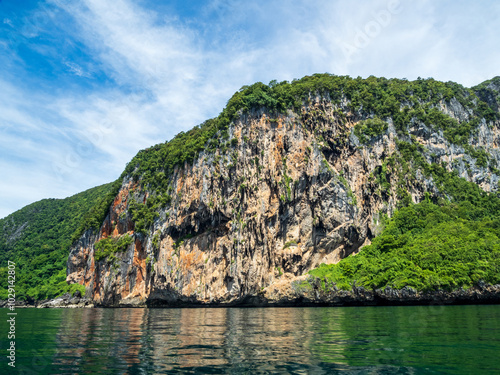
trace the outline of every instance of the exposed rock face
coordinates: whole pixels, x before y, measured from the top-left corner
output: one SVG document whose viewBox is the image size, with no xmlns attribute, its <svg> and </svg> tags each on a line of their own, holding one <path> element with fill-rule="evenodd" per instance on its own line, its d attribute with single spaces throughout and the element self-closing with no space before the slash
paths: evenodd
<svg viewBox="0 0 500 375">
<path fill-rule="evenodd" d="M 433 179 L 419 173 L 400 182 L 396 172 L 382 169 L 385 160 L 396 151 L 399 137 L 389 118 L 387 131 L 362 145 L 352 129 L 362 118 L 357 114 L 350 113 L 344 105 L 336 106 L 326 97 L 315 97 L 298 113 L 290 111 L 286 114 L 275 115 L 262 110 L 243 115 L 229 126 L 229 139 L 236 139 L 226 152 L 201 153 L 192 164 L 177 168 L 171 180 L 172 200 L 168 206 L 157 210 L 158 216 L 146 234 L 136 232 L 130 209 L 130 201 L 144 202 L 154 192 L 142 187 L 130 177 L 126 177 L 98 234 L 87 231 L 72 248 L 68 261 L 68 281 L 85 285 L 87 295 L 99 306 L 155 305 L 185 303 L 233 303 L 252 300 L 273 302 L 298 299 L 296 292 L 281 293 L 273 291 L 290 290 L 293 282 L 304 278 L 304 274 L 323 263 L 335 263 L 358 250 L 380 231 L 381 214 L 391 215 L 398 205 L 398 184 L 403 183 L 414 203 L 421 201 L 427 191 L 434 196 L 441 194 Z M 446 141 L 443 135 L 416 121 L 409 126 L 409 137 L 424 147 L 423 155 L 429 163 L 441 163 L 461 176 L 480 185 L 486 191 L 498 190 L 499 177 L 486 167 L 477 166 L 477 161 L 462 148 Z M 500 124 L 483 121 L 476 136 L 469 141 L 474 148 L 481 146 L 500 164 Z M 126 234 L 133 236 L 133 242 L 125 251 L 116 253 L 113 260 L 95 258 L 95 242 L 104 238 L 116 238 Z M 461 121 L 466 121 L 471 114 L 454 100 L 441 103 L 441 111 Z M 373 177 L 384 173 L 390 187 L 383 190 Z"/>
</svg>

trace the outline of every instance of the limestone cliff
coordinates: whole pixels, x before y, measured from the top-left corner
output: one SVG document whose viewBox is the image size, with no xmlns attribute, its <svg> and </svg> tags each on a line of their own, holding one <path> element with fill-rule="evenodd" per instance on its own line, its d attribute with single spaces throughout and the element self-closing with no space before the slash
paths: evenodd
<svg viewBox="0 0 500 375">
<path fill-rule="evenodd" d="M 436 165 L 478 184 L 486 191 L 497 191 L 499 184 L 498 164 L 500 160 L 500 122 L 492 111 L 498 114 L 498 80 L 483 87 L 476 96 L 467 88 L 462 96 L 474 95 L 469 104 L 445 94 L 433 101 L 417 100 L 428 114 L 440 114 L 454 125 L 473 124 L 473 129 L 459 138 L 451 138 L 448 128 L 439 129 L 433 116 L 424 118 L 417 113 L 402 120 L 393 114 L 382 116 L 362 103 L 354 106 L 355 97 L 345 91 L 333 95 L 331 91 L 311 91 L 295 106 L 277 110 L 264 105 L 256 105 L 238 110 L 226 127 L 220 127 L 191 160 L 164 171 L 161 162 L 153 166 L 153 178 L 146 172 L 137 173 L 148 158 L 134 159 L 122 178 L 122 184 L 99 231 L 88 229 L 71 248 L 67 266 L 68 282 L 86 285 L 87 294 L 99 305 L 155 305 L 187 303 L 228 304 L 255 300 L 275 302 L 300 298 L 302 292 L 294 287 L 294 282 L 322 263 L 334 263 L 357 251 L 380 231 L 382 218 L 393 213 L 401 204 L 421 201 L 426 194 L 436 199 L 447 195 L 431 173 L 425 173 L 424 165 Z M 395 113 L 402 113 L 415 105 L 398 98 Z M 477 111 L 480 103 L 489 105 L 489 116 L 481 116 Z M 142 153 L 161 152 L 160 147 Z M 208 147 L 215 139 L 217 147 Z"/>
</svg>

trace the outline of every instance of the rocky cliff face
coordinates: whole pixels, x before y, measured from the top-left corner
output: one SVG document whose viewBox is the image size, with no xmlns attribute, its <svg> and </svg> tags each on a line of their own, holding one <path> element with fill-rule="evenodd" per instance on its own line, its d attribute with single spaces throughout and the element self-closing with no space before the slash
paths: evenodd
<svg viewBox="0 0 500 375">
<path fill-rule="evenodd" d="M 89 230 L 72 246 L 68 260 L 68 282 L 86 285 L 87 294 L 97 305 L 154 305 L 188 303 L 240 303 L 254 299 L 274 302 L 301 297 L 294 281 L 302 279 L 307 272 L 323 263 L 334 263 L 355 252 L 381 231 L 383 217 L 391 214 L 404 201 L 420 202 L 428 192 L 431 197 L 445 197 L 446 193 L 432 177 L 415 168 L 412 160 L 402 159 L 402 143 L 416 148 L 424 163 L 439 165 L 480 186 L 486 191 L 497 191 L 499 182 L 496 166 L 500 161 L 500 122 L 481 119 L 469 141 L 469 148 L 449 142 L 443 133 L 416 119 L 409 120 L 406 133 L 398 132 L 391 117 L 385 118 L 384 130 L 361 141 L 354 128 L 370 117 L 361 111 L 352 111 L 348 100 L 334 101 L 327 95 L 312 95 L 299 109 L 279 113 L 261 108 L 242 113 L 227 127 L 228 141 L 214 151 L 201 151 L 191 164 L 177 166 L 170 177 L 164 203 L 153 207 L 154 219 L 145 229 L 137 230 L 138 215 L 135 206 L 160 196 L 157 190 L 141 183 L 141 179 L 127 174 L 106 218 L 97 234 Z M 474 114 L 455 99 L 440 101 L 436 109 L 461 123 L 470 121 Z M 106 256 L 99 255 L 99 244 L 105 239 L 114 244 L 126 237 L 132 239 L 121 249 L 116 248 Z M 486 166 L 479 155 L 470 150 L 481 150 L 487 153 Z"/>
</svg>

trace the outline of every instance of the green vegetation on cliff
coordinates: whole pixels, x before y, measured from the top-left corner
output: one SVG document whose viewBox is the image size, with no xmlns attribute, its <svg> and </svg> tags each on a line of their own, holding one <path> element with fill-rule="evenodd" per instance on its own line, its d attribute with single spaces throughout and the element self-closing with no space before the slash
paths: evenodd
<svg viewBox="0 0 500 375">
<path fill-rule="evenodd" d="M 393 118 L 397 131 L 404 131 L 414 118 L 433 128 L 443 130 L 445 135 L 451 142 L 464 145 L 483 117 L 487 121 L 498 119 L 499 115 L 489 104 L 478 97 L 473 90 L 452 82 L 445 83 L 431 79 L 422 79 L 414 80 L 377 78 L 372 76 L 366 79 L 326 74 L 316 74 L 291 82 L 285 81 L 278 83 L 274 80 L 268 85 L 259 82 L 249 86 L 244 86 L 230 98 L 225 108 L 216 118 L 209 120 L 187 132 L 182 132 L 169 141 L 140 151 L 127 166 L 121 177 L 133 176 L 140 180 L 143 186 L 166 188 L 174 168 L 185 163 L 192 163 L 200 152 L 204 150 L 210 151 L 234 146 L 234 140 L 230 141 L 227 129 L 230 122 L 236 120 L 240 114 L 262 109 L 270 112 L 283 113 L 289 110 L 299 111 L 303 105 L 307 106 L 312 97 L 319 95 L 330 98 L 335 105 L 340 106 L 343 98 L 348 100 L 347 109 L 356 115 L 358 120 L 367 119 L 355 130 L 359 135 L 372 136 L 379 135 L 388 128 L 383 119 Z M 442 102 L 448 102 L 455 100 L 472 113 L 471 121 L 460 123 L 440 111 L 438 106 Z"/>
<path fill-rule="evenodd" d="M 7 299 L 7 264 L 8 260 L 16 262 L 16 299 L 23 300 L 28 298 L 37 299 L 53 298 L 68 291 L 72 292 L 83 287 L 76 285 L 68 286 L 66 282 L 66 264 L 69 252 L 69 248 L 72 242 L 71 238 L 75 231 L 96 205 L 99 205 L 112 189 L 113 184 L 105 184 L 64 199 L 45 199 L 27 206 L 0 220 L 0 299 Z"/>
<path fill-rule="evenodd" d="M 322 265 L 318 268 L 310 271 L 311 275 L 327 281 L 336 283 L 339 288 L 349 290 L 353 285 L 376 289 L 390 287 L 399 289 L 406 286 L 425 291 L 443 289 L 448 290 L 476 285 L 480 281 L 492 284 L 500 284 L 500 200 L 495 194 L 487 194 L 474 184 L 466 181 L 453 174 L 441 171 L 441 180 L 451 197 L 451 202 L 442 200 L 432 203 L 429 199 L 418 204 L 412 204 L 397 211 L 387 223 L 382 233 L 373 240 L 372 244 L 363 248 L 359 254 L 348 257 L 333 265 Z"/>
<path fill-rule="evenodd" d="M 71 243 L 72 243 L 79 239 L 85 230 L 92 229 L 94 232 L 99 230 L 108 212 L 110 206 L 118 193 L 121 186 L 122 178 L 120 178 L 110 184 L 103 185 L 104 189 L 100 193 L 95 195 L 92 202 L 91 201 L 88 207 L 88 211 L 84 211 L 82 216 L 73 232 L 71 236 Z"/>
<path fill-rule="evenodd" d="M 362 143 L 366 143 L 371 137 L 375 137 L 381 135 L 387 130 L 388 126 L 386 122 L 377 117 L 373 118 L 370 118 L 366 120 L 358 122 L 354 128 L 354 134 L 359 138 Z"/>
<path fill-rule="evenodd" d="M 354 285 L 377 289 L 386 287 L 401 288 L 407 286 L 419 290 L 453 289 L 470 287 L 481 281 L 493 284 L 500 284 L 500 199 L 497 193 L 487 193 L 473 183 L 459 177 L 456 171 L 449 172 L 445 165 L 427 162 L 425 156 L 426 151 L 421 144 L 397 140 L 397 151 L 386 158 L 378 173 L 372 177 L 383 192 L 388 192 L 395 180 L 398 192 L 399 210 L 386 222 L 384 231 L 355 256 L 350 256 L 333 265 L 323 265 L 309 272 L 313 276 L 335 283 L 340 288 L 348 290 Z M 434 181 L 439 192 L 432 198 L 428 193 L 426 200 L 418 204 L 412 204 L 407 188 L 415 179 L 418 170 L 426 177 Z M 486 167 L 490 158 L 484 151 L 471 148 L 479 166 Z M 483 158 L 485 165 L 480 165 Z"/>
<path fill-rule="evenodd" d="M 129 245 L 133 243 L 133 239 L 130 235 L 126 234 L 125 235 L 115 238 L 110 237 L 102 239 L 95 243 L 95 260 L 98 261 L 102 259 L 107 257 L 112 258 L 115 253 L 125 251 Z"/>
<path fill-rule="evenodd" d="M 446 137 L 454 143 L 464 144 L 483 117 L 488 121 L 498 119 L 499 115 L 488 104 L 477 97 L 473 90 L 452 82 L 444 83 L 432 79 L 411 81 L 405 80 L 370 77 L 366 79 L 326 74 L 317 74 L 290 82 L 284 81 L 280 83 L 273 81 L 268 85 L 259 82 L 242 88 L 232 96 L 227 105 L 217 118 L 209 120 L 187 132 L 181 132 L 169 142 L 159 144 L 139 152 L 127 166 L 121 177 L 134 176 L 144 186 L 167 188 L 170 177 L 175 167 L 187 163 L 192 163 L 202 150 L 213 151 L 218 148 L 222 149 L 235 145 L 229 139 L 227 128 L 230 122 L 236 120 L 239 113 L 245 113 L 258 109 L 265 109 L 271 112 L 283 113 L 287 110 L 300 110 L 301 106 L 308 105 L 309 100 L 316 95 L 328 97 L 338 106 L 344 96 L 349 100 L 347 109 L 357 114 L 360 120 L 366 118 L 356 129 L 357 135 L 369 137 L 378 135 L 387 130 L 387 124 L 382 120 L 392 117 L 398 130 L 403 132 L 413 119 L 420 120 L 432 128 L 443 130 Z M 439 111 L 437 107 L 441 102 L 448 102 L 454 99 L 473 113 L 473 119 L 469 122 L 459 123 L 449 116 Z"/>
<path fill-rule="evenodd" d="M 499 173 L 494 159 L 482 149 L 468 144 L 480 124 L 498 119 L 498 93 L 491 85 L 499 85 L 498 77 L 471 89 L 452 82 L 443 83 L 432 79 L 405 80 L 370 77 L 366 79 L 324 74 L 317 74 L 292 81 L 259 83 L 243 87 L 233 95 L 219 116 L 178 135 L 168 142 L 140 151 L 130 162 L 118 180 L 62 200 L 44 200 L 30 205 L 0 221 L 0 298 L 6 298 L 6 260 L 17 262 L 17 299 L 40 299 L 54 297 L 71 289 L 65 282 L 65 270 L 69 247 L 88 229 L 99 230 L 124 178 L 133 178 L 142 190 L 148 190 L 148 199 L 137 202 L 131 198 L 128 209 L 135 226 L 135 232 L 148 235 L 160 207 L 166 207 L 178 197 L 171 188 L 174 171 L 180 166 L 194 163 L 201 152 L 219 152 L 218 156 L 236 163 L 235 149 L 247 141 L 230 134 L 229 124 L 246 114 L 262 110 L 272 115 L 271 122 L 281 115 L 294 111 L 298 120 L 311 108 L 318 96 L 332 101 L 339 121 L 357 123 L 352 132 L 367 147 L 393 125 L 397 132 L 397 152 L 385 158 L 382 165 L 373 170 L 369 180 L 379 189 L 374 193 L 388 197 L 396 186 L 399 211 L 388 221 L 384 232 L 359 254 L 345 259 L 337 265 L 322 266 L 311 274 L 331 280 L 348 289 L 353 283 L 376 288 L 387 286 L 402 287 L 407 285 L 419 289 L 467 287 L 481 280 L 493 283 L 499 283 L 499 228 L 500 206 L 498 197 L 485 193 L 475 185 L 446 170 L 447 166 L 428 162 L 432 157 L 408 132 L 409 125 L 422 124 L 434 131 L 441 131 L 446 140 L 459 146 L 474 159 L 477 167 L 489 167 L 490 173 Z M 409 189 L 417 170 L 434 182 L 439 193 L 426 202 L 411 204 Z M 96 260 L 111 258 L 131 243 L 132 238 L 127 235 L 116 239 L 105 239 L 95 244 Z M 283 162 L 282 203 L 292 200 L 292 181 Z M 443 112 L 443 105 L 465 109 L 466 116 L 460 121 Z M 357 202 L 346 178 L 338 175 L 355 206 Z M 305 130 L 315 133 L 315 116 Z M 248 186 L 241 182 L 240 192 Z M 325 149 L 333 145 L 321 142 Z M 180 236 L 176 244 L 186 237 Z"/>
</svg>

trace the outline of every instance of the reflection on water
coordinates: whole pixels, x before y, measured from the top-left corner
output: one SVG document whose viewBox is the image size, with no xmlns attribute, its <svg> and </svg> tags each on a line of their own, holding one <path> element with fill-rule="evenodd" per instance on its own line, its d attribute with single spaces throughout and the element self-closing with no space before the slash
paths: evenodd
<svg viewBox="0 0 500 375">
<path fill-rule="evenodd" d="M 437 373 L 494 373 L 500 371 L 500 306 L 422 306 L 416 307 L 286 308 L 207 308 L 185 309 L 130 309 L 18 310 L 18 364 L 30 373 L 70 374 L 75 373 L 98 374 L 129 373 L 133 374 L 164 373 L 237 373 L 260 374 L 268 373 L 327 374 L 339 372 L 354 373 L 396 373 L 400 374 Z"/>
</svg>

